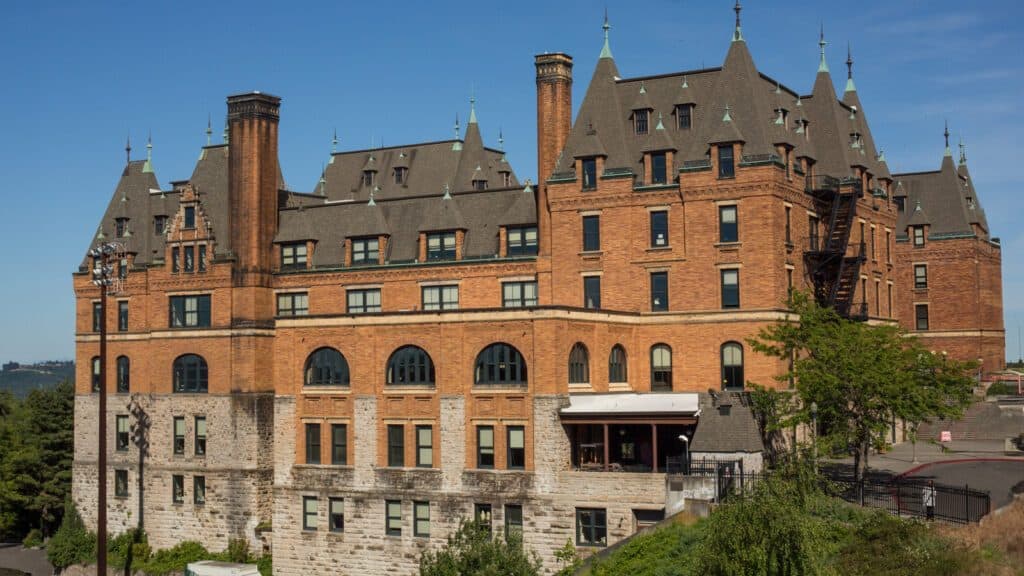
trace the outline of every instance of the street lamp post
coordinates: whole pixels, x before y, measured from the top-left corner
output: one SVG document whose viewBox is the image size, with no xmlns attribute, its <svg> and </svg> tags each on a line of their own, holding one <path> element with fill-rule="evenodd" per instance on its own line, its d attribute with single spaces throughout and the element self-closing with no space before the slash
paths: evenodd
<svg viewBox="0 0 1024 576">
<path fill-rule="evenodd" d="M 816 475 L 818 472 L 818 468 L 817 455 L 818 451 L 817 442 L 817 424 L 818 406 L 813 400 L 810 405 L 810 411 L 812 422 L 812 456 L 813 468 Z"/>
<path fill-rule="evenodd" d="M 684 433 L 678 436 L 680 441 L 684 443 L 684 451 L 685 457 L 684 464 L 684 473 L 689 476 L 690 468 L 689 445 L 689 439 Z"/>
<path fill-rule="evenodd" d="M 107 576 L 107 514 L 106 493 L 107 475 L 106 471 L 107 459 L 107 428 L 106 423 L 107 385 L 106 354 L 107 335 L 106 308 L 108 293 L 119 293 L 122 273 L 115 276 L 113 262 L 117 262 L 121 270 L 127 271 L 127 264 L 124 260 L 124 245 L 116 242 L 100 243 L 88 253 L 93 260 L 92 281 L 100 290 L 98 402 L 98 461 L 97 534 L 97 576 Z"/>
</svg>

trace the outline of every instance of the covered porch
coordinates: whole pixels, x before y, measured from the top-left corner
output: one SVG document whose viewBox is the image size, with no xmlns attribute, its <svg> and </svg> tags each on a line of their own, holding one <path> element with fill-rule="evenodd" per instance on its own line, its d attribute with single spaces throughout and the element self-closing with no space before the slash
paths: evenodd
<svg viewBox="0 0 1024 576">
<path fill-rule="evenodd" d="M 611 471 L 656 473 L 669 471 L 678 472 L 684 470 L 689 458 L 689 440 L 693 437 L 700 411 L 697 394 L 591 394 L 570 396 L 570 405 L 561 410 L 560 417 L 571 446 L 571 469 L 579 471 Z"/>
</svg>

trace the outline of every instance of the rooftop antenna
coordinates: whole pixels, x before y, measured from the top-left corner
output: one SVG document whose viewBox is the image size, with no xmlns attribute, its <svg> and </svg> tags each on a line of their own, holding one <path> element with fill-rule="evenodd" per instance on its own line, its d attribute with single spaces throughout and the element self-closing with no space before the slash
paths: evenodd
<svg viewBox="0 0 1024 576">
<path fill-rule="evenodd" d="M 741 13 L 742 7 L 739 0 L 737 0 L 734 7 L 734 10 L 736 14 L 735 29 L 734 34 L 732 40 L 733 42 L 744 41 L 741 33 Z"/>
<path fill-rule="evenodd" d="M 820 60 L 818 72 L 823 72 L 828 73 L 829 69 L 826 61 L 825 50 L 827 43 L 824 38 L 823 23 L 821 24 L 820 33 L 819 43 L 820 51 Z"/>
<path fill-rule="evenodd" d="M 604 34 L 604 42 L 603 47 L 598 58 L 613 58 L 610 48 L 609 35 L 609 31 L 612 27 L 609 23 L 607 7 L 605 7 L 604 20 L 602 27 Z"/>
</svg>

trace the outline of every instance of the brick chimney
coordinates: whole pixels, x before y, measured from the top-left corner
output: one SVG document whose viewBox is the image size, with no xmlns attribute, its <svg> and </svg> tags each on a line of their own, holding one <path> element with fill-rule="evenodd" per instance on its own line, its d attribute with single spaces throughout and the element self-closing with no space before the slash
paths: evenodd
<svg viewBox="0 0 1024 576">
<path fill-rule="evenodd" d="M 278 184 L 278 130 L 280 98 L 257 92 L 229 96 L 227 100 L 229 131 L 229 167 L 228 165 L 231 250 L 234 256 L 233 280 L 234 286 L 269 286 L 274 261 L 273 242 L 277 230 Z"/>
<path fill-rule="evenodd" d="M 537 213 L 540 244 L 539 251 L 541 255 L 550 255 L 550 213 L 547 206 L 546 180 L 551 176 L 558 155 L 564 147 L 571 129 L 572 117 L 572 57 L 563 53 L 535 55 L 537 98 L 537 120 L 538 180 L 536 189 L 538 204 Z"/>
</svg>

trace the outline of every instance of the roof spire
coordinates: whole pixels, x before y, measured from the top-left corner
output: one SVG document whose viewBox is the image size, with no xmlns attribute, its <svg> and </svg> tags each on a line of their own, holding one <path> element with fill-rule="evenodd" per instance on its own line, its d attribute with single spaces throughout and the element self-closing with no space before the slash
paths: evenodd
<svg viewBox="0 0 1024 576">
<path fill-rule="evenodd" d="M 949 143 L 949 139 L 948 120 L 945 123 L 944 135 L 945 141 L 945 150 L 944 155 L 948 157 L 952 156 Z"/>
<path fill-rule="evenodd" d="M 846 62 L 847 67 L 848 71 L 848 77 L 845 89 L 845 92 L 852 92 L 856 91 L 856 90 L 852 76 L 852 68 L 853 64 L 851 47 L 848 41 L 848 56 Z"/>
<path fill-rule="evenodd" d="M 825 51 L 825 47 L 827 43 L 824 38 L 823 23 L 821 24 L 820 33 L 819 43 L 820 51 L 820 61 L 819 65 L 818 72 L 822 72 L 829 73 L 829 68 L 826 60 Z"/>
<path fill-rule="evenodd" d="M 326 190 L 325 188 L 327 183 L 325 173 L 326 175 L 326 169 L 324 164 L 322 162 L 322 167 L 321 176 L 319 180 L 320 192 L 320 196 L 326 196 Z"/>
<path fill-rule="evenodd" d="M 723 122 L 731 122 L 732 120 L 730 112 L 730 107 L 728 103 L 726 103 L 724 110 L 724 115 L 722 119 Z"/>
<path fill-rule="evenodd" d="M 205 131 L 206 137 L 206 145 L 209 146 L 211 145 L 212 129 L 212 118 L 208 113 L 208 121 L 207 126 Z"/>
<path fill-rule="evenodd" d="M 743 41 L 741 30 L 741 13 L 742 7 L 739 1 L 740 0 L 736 0 L 735 4 L 734 9 L 736 16 L 735 25 L 735 29 L 732 40 L 734 42 Z"/>
<path fill-rule="evenodd" d="M 153 172 L 152 165 L 152 152 L 153 146 L 152 144 L 151 131 L 148 137 L 146 146 L 147 150 L 147 158 L 143 167 L 143 172 Z"/>
<path fill-rule="evenodd" d="M 501 128 L 499 128 L 499 140 L 498 138 L 499 146 L 499 150 L 504 151 L 503 147 L 504 143 L 503 132 Z"/>
<path fill-rule="evenodd" d="M 126 145 L 125 149 L 126 153 L 126 163 L 130 163 L 131 146 L 130 141 L 130 134 L 129 134 L 126 141 Z"/>
<path fill-rule="evenodd" d="M 337 131 L 335 127 L 333 134 L 332 143 L 332 154 L 336 153 L 337 151 L 337 146 L 338 142 Z"/>
<path fill-rule="evenodd" d="M 459 138 L 460 136 L 460 126 L 457 112 L 456 114 L 454 127 L 455 141 L 452 146 L 452 151 L 462 151 L 462 144 Z"/>
<path fill-rule="evenodd" d="M 471 93 L 470 102 L 471 110 L 468 122 L 468 124 L 473 124 L 477 123 L 477 120 L 475 112 L 475 101 L 476 103 L 475 94 L 475 88 L 471 87 Z"/>
<path fill-rule="evenodd" d="M 607 6 L 605 9 L 604 22 L 602 27 L 604 32 L 604 42 L 603 47 L 598 58 L 613 58 L 610 48 L 609 37 L 609 31 L 611 28 L 608 18 Z"/>
<path fill-rule="evenodd" d="M 961 165 L 965 165 L 967 163 L 966 150 L 966 145 L 963 141 L 962 134 L 961 136 L 958 145 L 960 153 L 959 162 Z"/>
</svg>

